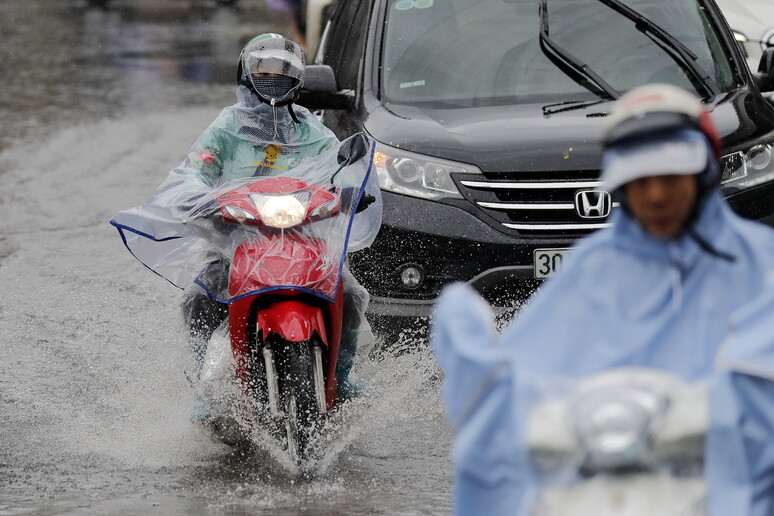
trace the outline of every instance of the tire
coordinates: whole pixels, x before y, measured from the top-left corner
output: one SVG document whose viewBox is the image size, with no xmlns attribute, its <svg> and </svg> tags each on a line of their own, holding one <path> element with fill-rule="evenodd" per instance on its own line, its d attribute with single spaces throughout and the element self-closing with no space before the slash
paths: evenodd
<svg viewBox="0 0 774 516">
<path fill-rule="evenodd" d="M 280 402 L 284 413 L 282 420 L 279 424 L 285 447 L 292 461 L 299 464 L 312 456 L 315 448 L 314 444 L 322 423 L 322 415 L 315 392 L 314 357 L 311 343 L 288 343 L 275 354 L 277 369 Z"/>
</svg>

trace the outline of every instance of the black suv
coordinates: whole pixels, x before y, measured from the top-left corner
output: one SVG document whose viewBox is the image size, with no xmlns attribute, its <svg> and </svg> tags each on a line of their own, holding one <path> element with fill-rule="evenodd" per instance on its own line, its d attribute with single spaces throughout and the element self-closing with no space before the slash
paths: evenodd
<svg viewBox="0 0 774 516">
<path fill-rule="evenodd" d="M 772 224 L 774 209 L 774 110 L 759 92 L 774 90 L 774 48 L 764 54 L 758 74 L 752 75 L 724 18 L 712 0 L 339 0 L 321 41 L 314 64 L 309 66 L 301 103 L 320 112 L 324 122 L 341 138 L 362 130 L 378 141 L 374 163 L 384 195 L 384 225 L 373 247 L 352 256 L 352 269 L 372 294 L 371 316 L 414 318 L 429 315 L 434 299 L 445 284 L 456 280 L 470 283 L 496 306 L 507 307 L 519 304 L 540 280 L 556 272 L 564 254 L 578 238 L 605 225 L 607 216 L 617 207 L 599 187 L 600 137 L 612 100 L 636 86 L 655 82 L 670 83 L 695 92 L 704 99 L 721 133 L 725 147 L 723 189 L 734 208 L 742 215 Z"/>
</svg>

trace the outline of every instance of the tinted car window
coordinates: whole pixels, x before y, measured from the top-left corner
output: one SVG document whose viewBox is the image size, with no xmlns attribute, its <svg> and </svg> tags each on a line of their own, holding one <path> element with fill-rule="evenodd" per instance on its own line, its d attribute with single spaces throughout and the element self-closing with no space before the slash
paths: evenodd
<svg viewBox="0 0 774 516">
<path fill-rule="evenodd" d="M 367 32 L 363 29 L 366 25 L 371 6 L 371 0 L 350 0 L 341 2 L 339 10 L 334 14 L 333 21 L 335 28 L 332 32 L 333 36 L 327 45 L 323 62 L 332 66 L 336 74 L 339 88 L 346 89 L 355 89 Z"/>
<path fill-rule="evenodd" d="M 368 16 L 371 10 L 371 4 L 370 0 L 364 0 L 359 2 L 352 25 L 345 49 L 338 78 L 341 87 L 347 89 L 355 89 L 366 39 L 367 31 L 363 29 L 368 24 Z"/>
<path fill-rule="evenodd" d="M 387 100 L 404 103 L 449 102 L 453 104 L 577 100 L 594 98 L 594 94 L 570 77 L 546 57 L 540 47 L 538 2 L 505 2 L 501 0 L 392 0 L 388 7 L 383 53 L 383 92 Z M 700 93 L 696 79 L 653 39 L 638 31 L 632 21 L 597 0 L 549 0 L 547 4 L 550 37 L 587 65 L 620 93 L 644 83 L 666 82 Z M 645 16 L 683 43 L 696 57 L 696 63 L 712 78 L 720 91 L 727 91 L 736 83 L 719 38 L 694 0 L 624 0 L 624 4 Z"/>
</svg>

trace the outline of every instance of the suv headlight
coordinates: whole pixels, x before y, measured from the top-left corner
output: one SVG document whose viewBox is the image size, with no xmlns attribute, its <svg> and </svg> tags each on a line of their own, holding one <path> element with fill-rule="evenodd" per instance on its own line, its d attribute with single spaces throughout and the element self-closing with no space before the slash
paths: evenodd
<svg viewBox="0 0 774 516">
<path fill-rule="evenodd" d="M 740 151 L 724 156 L 722 161 L 721 185 L 740 189 L 749 188 L 770 181 L 774 180 L 774 148 L 771 143 L 756 144 L 747 151 Z"/>
<path fill-rule="evenodd" d="M 451 173 L 481 173 L 480 169 L 476 166 L 413 153 L 385 145 L 377 142 L 376 150 L 373 159 L 380 185 L 383 190 L 431 200 L 453 197 L 462 197 L 451 177 Z"/>
</svg>

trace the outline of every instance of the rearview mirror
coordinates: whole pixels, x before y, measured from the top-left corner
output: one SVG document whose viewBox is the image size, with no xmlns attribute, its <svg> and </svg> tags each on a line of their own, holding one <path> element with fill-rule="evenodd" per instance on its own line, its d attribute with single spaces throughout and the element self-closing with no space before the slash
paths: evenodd
<svg viewBox="0 0 774 516">
<path fill-rule="evenodd" d="M 758 71 L 755 75 L 757 86 L 763 92 L 767 92 L 774 91 L 774 48 L 770 47 L 765 50 L 762 56 L 759 64 Z"/>
<path fill-rule="evenodd" d="M 307 65 L 305 69 L 304 80 L 296 103 L 311 110 L 328 109 L 349 109 L 353 106 L 355 96 L 353 90 L 339 90 L 333 69 L 327 65 Z"/>
<path fill-rule="evenodd" d="M 337 160 L 340 165 L 349 165 L 363 158 L 368 153 L 369 147 L 368 140 L 363 133 L 357 133 L 343 142 L 338 153 Z"/>
</svg>

